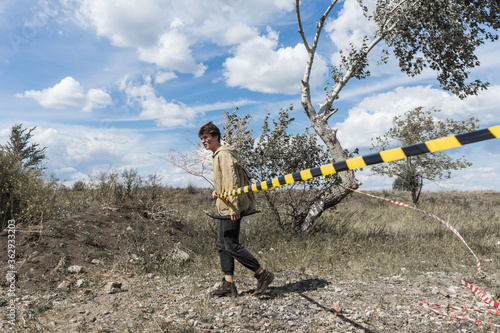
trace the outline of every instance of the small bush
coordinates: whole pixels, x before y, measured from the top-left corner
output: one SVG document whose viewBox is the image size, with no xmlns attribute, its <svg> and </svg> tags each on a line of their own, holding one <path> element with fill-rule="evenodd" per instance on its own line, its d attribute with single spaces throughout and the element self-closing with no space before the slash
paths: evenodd
<svg viewBox="0 0 500 333">
<path fill-rule="evenodd" d="M 85 182 L 84 182 L 81 180 L 74 182 L 72 189 L 75 191 L 84 191 L 86 188 Z"/>
<path fill-rule="evenodd" d="M 47 181 L 43 179 L 43 175 L 40 170 L 27 168 L 18 160 L 12 155 L 2 150 L 0 153 L 0 208 L 1 216 L 0 225 L 1 229 L 5 228 L 9 220 L 14 220 L 18 223 L 38 223 L 43 220 L 43 216 L 49 212 L 55 197 L 55 192 L 57 188 L 57 180 L 52 177 Z"/>
<path fill-rule="evenodd" d="M 189 194 L 195 194 L 197 193 L 197 189 L 196 186 L 190 183 L 189 183 L 187 187 L 187 190 Z"/>
</svg>

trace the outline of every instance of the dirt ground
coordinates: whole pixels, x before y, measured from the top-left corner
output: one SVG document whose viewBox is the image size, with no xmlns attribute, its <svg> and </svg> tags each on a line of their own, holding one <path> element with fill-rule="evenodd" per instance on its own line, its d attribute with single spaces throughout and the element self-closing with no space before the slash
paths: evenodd
<svg viewBox="0 0 500 333">
<path fill-rule="evenodd" d="M 68 273 L 67 268 L 76 265 L 82 267 L 82 271 L 90 274 L 98 268 L 111 267 L 116 261 L 117 253 L 123 250 L 123 241 L 122 236 L 127 228 L 136 228 L 139 224 L 142 231 L 162 243 L 167 254 L 176 238 L 171 229 L 159 223 L 155 223 L 147 217 L 147 212 L 124 208 L 101 207 L 92 209 L 76 215 L 56 220 L 50 220 L 41 225 L 31 227 L 21 226 L 16 226 L 16 258 L 17 286 L 22 292 L 29 293 L 54 289 L 65 279 L 74 279 Z M 7 244 L 8 231 L 4 230 L 0 235 L 1 244 Z M 7 265 L 0 265 L 0 276 L 5 276 L 8 270 Z M 8 287 L 8 281 L 1 279 L 0 288 Z"/>
<path fill-rule="evenodd" d="M 183 235 L 182 230 L 148 218 L 147 212 L 124 208 L 99 207 L 67 218 L 46 222 L 42 225 L 31 228 L 20 226 L 16 228 L 16 321 L 14 325 L 9 324 L 7 314 L 9 284 L 6 279 L 0 280 L 0 305 L 2 310 L 0 331 L 29 332 L 251 332 L 259 331 L 276 332 L 498 332 L 500 328 L 437 315 L 424 309 L 419 303 L 423 301 L 486 310 L 487 306 L 460 284 L 461 272 L 445 272 L 438 270 L 409 276 L 405 270 L 367 277 L 357 273 L 367 268 L 354 266 L 328 270 L 287 270 L 276 272 L 276 281 L 260 299 L 250 295 L 256 284 L 251 274 L 242 273 L 237 283 L 239 298 L 211 298 L 209 293 L 220 279 L 216 270 L 202 274 L 174 274 L 164 275 L 159 272 L 145 273 L 126 271 L 121 254 L 131 248 L 131 240 L 123 237 L 133 229 L 148 234 L 148 241 L 161 243 L 164 251 L 163 255 L 168 254 Z M 476 281 L 480 287 L 496 290 L 500 283 L 500 272 L 489 272 Z M 499 316 L 487 316 L 483 313 L 441 309 L 450 314 L 471 317 L 500 325 Z M 2 258 L 0 276 L 6 276 L 9 269 Z M 0 233 L 0 243 L 6 249 L 7 231 Z M 68 267 L 81 265 L 81 272 L 69 273 Z M 105 289 L 108 282 L 120 283 L 114 290 Z"/>
</svg>

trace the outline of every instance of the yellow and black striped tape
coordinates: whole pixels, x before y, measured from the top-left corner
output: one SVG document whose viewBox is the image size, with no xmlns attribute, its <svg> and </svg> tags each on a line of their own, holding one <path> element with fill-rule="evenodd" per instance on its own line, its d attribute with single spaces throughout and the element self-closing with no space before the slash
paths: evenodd
<svg viewBox="0 0 500 333">
<path fill-rule="evenodd" d="M 219 198 L 224 198 L 230 196 L 239 195 L 243 193 L 262 191 L 307 180 L 316 177 L 329 175 L 343 171 L 356 169 L 371 165 L 403 159 L 412 156 L 435 152 L 452 148 L 468 144 L 500 137 L 500 124 L 489 128 L 462 134 L 441 138 L 403 147 L 396 148 L 350 159 L 300 171 L 249 185 L 230 191 L 219 194 Z"/>
</svg>

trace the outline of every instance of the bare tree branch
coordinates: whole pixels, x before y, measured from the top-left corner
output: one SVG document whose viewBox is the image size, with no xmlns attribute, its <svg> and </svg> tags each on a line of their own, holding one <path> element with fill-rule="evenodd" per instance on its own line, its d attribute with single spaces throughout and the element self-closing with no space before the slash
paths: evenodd
<svg viewBox="0 0 500 333">
<path fill-rule="evenodd" d="M 312 48 L 308 46 L 307 40 L 304 33 L 300 16 L 299 4 L 300 0 L 296 0 L 296 7 L 297 17 L 299 28 L 299 32 L 309 55 L 306 68 L 302 82 L 301 92 L 301 102 L 307 115 L 312 119 L 316 116 L 316 112 L 313 106 L 311 101 L 310 90 L 310 86 L 309 82 L 316 49 L 318 44 L 320 34 L 323 28 L 324 23 L 331 10 L 339 0 L 333 0 L 321 18 L 317 23 L 317 27 L 315 37 L 313 43 Z"/>
<path fill-rule="evenodd" d="M 300 14 L 299 4 L 300 0 L 296 0 L 296 11 L 298 26 L 299 27 L 298 31 L 303 41 L 305 47 L 308 53 L 309 55 L 311 51 L 306 38 L 304 32 L 302 25 L 302 22 Z"/>
<path fill-rule="evenodd" d="M 324 115 L 326 121 L 331 115 L 326 114 L 331 108 L 334 100 L 336 100 L 340 92 L 347 83 L 356 73 L 356 69 L 358 68 L 359 64 L 358 62 L 353 62 L 349 67 L 344 75 L 340 79 L 332 88 L 326 99 L 324 104 L 320 105 L 320 109 L 319 113 Z M 361 52 L 364 54 L 364 57 L 367 57 L 369 53 L 384 37 L 387 32 L 380 35 L 372 41 L 367 48 Z"/>
<path fill-rule="evenodd" d="M 325 116 L 325 119 L 326 121 L 338 111 L 338 108 L 335 109 L 330 112 L 330 113 Z"/>
<path fill-rule="evenodd" d="M 184 152 L 181 153 L 174 150 L 175 149 L 170 149 L 169 153 L 167 158 L 153 154 L 148 152 L 149 154 L 164 160 L 190 174 L 194 176 L 201 177 L 206 181 L 213 187 L 213 183 L 209 180 L 210 175 L 211 161 L 210 154 L 197 142 L 195 143 L 187 139 L 196 149 L 192 151 Z"/>
<path fill-rule="evenodd" d="M 356 69 L 359 65 L 359 63 L 352 63 L 346 71 L 346 72 L 340 79 L 332 88 L 327 96 L 326 100 L 324 104 L 320 105 L 320 109 L 319 114 L 325 115 L 324 116 L 327 121 L 334 113 L 326 114 L 331 108 L 333 103 L 338 97 L 340 92 L 347 83 L 356 73 Z M 393 21 L 391 26 L 389 28 L 385 28 L 386 24 L 392 21 L 397 15 L 395 14 L 398 9 L 403 10 L 402 5 L 408 2 L 407 0 L 403 0 L 394 7 L 390 12 L 386 20 L 383 26 L 379 31 L 379 35 L 362 51 L 365 57 L 372 51 L 374 47 L 382 41 L 386 35 L 390 33 L 396 27 L 397 21 Z M 408 6 L 413 6 L 420 1 L 418 0 L 413 2 Z"/>
</svg>

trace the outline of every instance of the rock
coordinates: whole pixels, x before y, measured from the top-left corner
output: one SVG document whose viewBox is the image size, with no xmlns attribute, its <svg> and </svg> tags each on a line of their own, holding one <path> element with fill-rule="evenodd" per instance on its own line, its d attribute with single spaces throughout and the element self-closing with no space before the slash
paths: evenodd
<svg viewBox="0 0 500 333">
<path fill-rule="evenodd" d="M 190 258 L 189 254 L 184 251 L 177 248 L 172 251 L 171 258 L 173 261 L 181 263 L 187 262 L 191 259 Z"/>
<path fill-rule="evenodd" d="M 79 279 L 78 281 L 77 279 L 76 287 L 79 288 L 83 287 L 83 286 L 86 282 L 87 281 L 83 279 Z"/>
<path fill-rule="evenodd" d="M 68 290 L 71 284 L 69 281 L 66 280 L 62 282 L 57 286 L 57 289 L 64 289 Z"/>
<path fill-rule="evenodd" d="M 105 285 L 104 289 L 106 293 L 110 294 L 114 293 L 121 292 L 122 283 L 118 282 L 109 282 Z"/>
<path fill-rule="evenodd" d="M 99 264 L 103 264 L 104 263 L 100 260 L 96 259 L 92 259 L 91 264 L 97 264 L 95 265 Z"/>
<path fill-rule="evenodd" d="M 74 265 L 69 267 L 68 268 L 68 272 L 76 274 L 79 273 L 81 273 L 83 270 L 82 266 Z"/>
<path fill-rule="evenodd" d="M 331 312 L 332 311 L 336 313 L 341 313 L 342 309 L 339 302 L 338 302 L 331 308 Z"/>
</svg>

